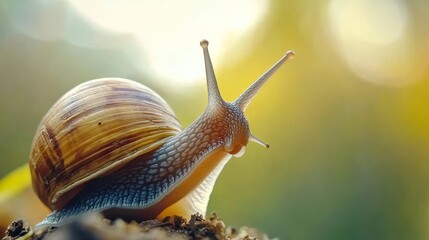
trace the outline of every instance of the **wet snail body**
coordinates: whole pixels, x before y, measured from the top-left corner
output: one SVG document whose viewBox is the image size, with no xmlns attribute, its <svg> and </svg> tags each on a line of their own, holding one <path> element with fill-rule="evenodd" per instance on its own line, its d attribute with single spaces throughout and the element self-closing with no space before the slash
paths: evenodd
<svg viewBox="0 0 429 240">
<path fill-rule="evenodd" d="M 72 89 L 56 102 L 44 117 L 35 135 L 29 161 L 34 189 L 38 196 L 52 211 L 37 227 L 57 225 L 85 212 L 102 211 L 109 216 L 136 220 L 159 218 L 171 214 L 186 216 L 197 212 L 205 214 L 209 198 L 217 178 L 225 164 L 233 156 L 242 156 L 249 140 L 268 146 L 253 136 L 243 112 L 261 87 L 268 79 L 294 52 L 289 52 L 232 103 L 225 102 L 220 95 L 208 51 L 208 41 L 202 40 L 201 44 L 204 54 L 206 70 L 209 100 L 207 108 L 189 127 L 182 131 L 179 123 L 167 103 L 158 95 L 148 88 L 134 81 L 116 78 L 109 78 L 93 80 L 83 83 Z"/>
</svg>

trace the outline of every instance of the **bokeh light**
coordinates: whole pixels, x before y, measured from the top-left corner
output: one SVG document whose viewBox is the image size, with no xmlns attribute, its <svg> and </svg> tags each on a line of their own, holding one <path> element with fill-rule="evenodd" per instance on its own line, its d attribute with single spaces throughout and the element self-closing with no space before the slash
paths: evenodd
<svg viewBox="0 0 429 240">
<path fill-rule="evenodd" d="M 68 2 L 86 18 L 103 28 L 123 34 L 131 34 L 140 46 L 141 56 L 151 60 L 144 64 L 136 58 L 136 67 L 146 72 L 148 68 L 154 70 L 150 73 L 180 86 L 192 82 L 199 81 L 204 73 L 199 63 L 194 60 L 201 56 L 200 51 L 196 51 L 195 44 L 203 37 L 208 39 L 212 42 L 211 51 L 214 59 L 218 59 L 232 48 L 222 46 L 235 46 L 240 40 L 242 47 L 248 50 L 250 41 L 243 41 L 243 37 L 259 22 L 266 12 L 268 2 L 259 0 L 243 1 L 218 1 L 214 4 L 210 4 L 210 12 L 207 12 L 208 5 L 206 1 L 182 1 L 180 5 L 187 6 L 192 5 L 192 7 L 184 7 L 179 11 L 172 6 L 176 1 L 148 2 L 143 1 L 138 4 L 132 1 L 109 1 L 94 0 L 90 1 L 82 0 Z M 233 58 L 238 61 L 245 51 L 241 49 Z M 181 56 L 180 60 L 171 56 Z"/>
<path fill-rule="evenodd" d="M 411 21 L 407 5 L 401 0 L 387 0 L 375 1 L 365 0 L 361 1 L 335 0 L 331 0 L 327 9 L 327 24 L 329 27 L 328 31 L 332 34 L 332 39 L 334 46 L 347 63 L 351 70 L 364 80 L 389 86 L 402 86 L 410 84 L 419 79 L 419 65 L 415 60 L 415 49 L 412 45 L 414 40 L 410 36 L 411 31 L 409 24 Z"/>
</svg>

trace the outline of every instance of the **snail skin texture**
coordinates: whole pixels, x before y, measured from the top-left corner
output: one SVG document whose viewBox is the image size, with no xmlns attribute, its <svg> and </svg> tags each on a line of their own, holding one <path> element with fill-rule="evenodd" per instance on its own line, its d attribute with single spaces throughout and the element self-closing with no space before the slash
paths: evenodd
<svg viewBox="0 0 429 240">
<path fill-rule="evenodd" d="M 36 225 L 36 229 L 52 226 L 56 226 L 77 216 L 89 212 L 103 212 L 106 217 L 140 220 L 162 218 L 168 215 L 177 215 L 187 217 L 197 212 L 205 215 L 209 199 L 217 177 L 229 159 L 233 156 L 238 157 L 242 155 L 249 140 L 269 147 L 250 133 L 249 126 L 243 112 L 255 95 L 276 70 L 288 59 L 293 56 L 293 52 L 289 51 L 273 66 L 232 103 L 225 102 L 220 95 L 208 50 L 208 42 L 204 40 L 200 43 L 203 49 L 208 89 L 208 105 L 203 113 L 186 129 L 182 131 L 180 125 L 168 104 L 156 93 L 143 85 L 133 81 L 119 78 L 107 78 L 88 81 L 75 87 L 58 100 L 41 121 L 33 141 L 29 162 L 34 190 L 44 204 L 53 210 L 43 221 Z"/>
</svg>

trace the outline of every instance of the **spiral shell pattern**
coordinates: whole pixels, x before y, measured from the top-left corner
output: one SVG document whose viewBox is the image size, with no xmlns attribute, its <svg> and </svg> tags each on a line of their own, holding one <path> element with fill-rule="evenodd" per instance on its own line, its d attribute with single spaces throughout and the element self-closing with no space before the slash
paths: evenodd
<svg viewBox="0 0 429 240">
<path fill-rule="evenodd" d="M 106 78 L 85 82 L 75 87 L 58 100 L 41 121 L 34 138 L 29 163 L 33 181 L 33 187 L 40 198 L 50 209 L 58 209 L 63 206 L 80 191 L 86 182 L 117 170 L 129 162 L 160 147 L 169 137 L 177 135 L 181 131 L 181 127 L 169 105 L 155 92 L 141 84 L 130 80 L 115 78 Z"/>
</svg>

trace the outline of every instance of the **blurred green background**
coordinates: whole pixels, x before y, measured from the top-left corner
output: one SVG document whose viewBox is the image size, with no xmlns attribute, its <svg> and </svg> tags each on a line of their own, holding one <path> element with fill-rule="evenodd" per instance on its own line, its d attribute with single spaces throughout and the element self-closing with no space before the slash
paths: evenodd
<svg viewBox="0 0 429 240">
<path fill-rule="evenodd" d="M 210 41 L 210 49 L 221 92 L 225 99 L 231 101 L 289 49 L 296 51 L 296 58 L 288 62 L 271 80 L 254 100 L 246 112 L 253 134 L 270 143 L 271 148 L 267 150 L 251 142 L 244 157 L 232 159 L 219 177 L 208 210 L 217 212 L 228 225 L 256 227 L 274 237 L 287 239 L 429 239 L 429 5 L 429 1 L 381 0 L 260 1 L 183 1 L 180 5 L 172 1 L 65 1 L 43 0 L 37 1 L 3 0 L 0 4 L 0 177 L 27 162 L 32 138 L 40 119 L 60 96 L 76 85 L 90 79 L 112 76 L 137 80 L 158 92 L 172 107 L 185 128 L 203 111 L 207 99 L 202 53 L 198 42 L 205 37 Z"/>
</svg>

